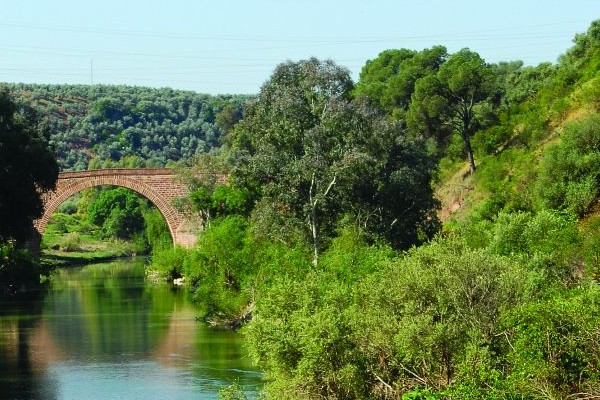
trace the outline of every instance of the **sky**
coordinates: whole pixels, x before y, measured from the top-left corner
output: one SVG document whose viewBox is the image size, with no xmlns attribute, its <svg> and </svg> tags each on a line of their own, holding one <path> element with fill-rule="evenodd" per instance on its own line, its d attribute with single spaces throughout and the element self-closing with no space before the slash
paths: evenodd
<svg viewBox="0 0 600 400">
<path fill-rule="evenodd" d="M 92 84 L 113 84 L 181 89 L 210 94 L 255 94 L 271 75 L 277 65 L 288 60 L 296 61 L 313 57 L 332 60 L 348 69 L 356 82 L 366 62 L 385 50 L 403 48 L 419 50 L 443 44 L 450 53 L 466 47 L 479 53 L 488 63 L 521 59 L 527 66 L 556 61 L 571 45 L 576 34 L 586 32 L 593 20 L 600 19 L 600 0 L 361 0 L 165 0 L 54 0 L 3 0 L 0 22 L 0 82 Z"/>
</svg>

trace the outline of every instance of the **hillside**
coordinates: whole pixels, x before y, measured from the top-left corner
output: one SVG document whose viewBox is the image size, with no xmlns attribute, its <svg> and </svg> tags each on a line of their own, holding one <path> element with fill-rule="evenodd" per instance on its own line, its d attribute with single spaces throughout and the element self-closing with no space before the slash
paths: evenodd
<svg viewBox="0 0 600 400">
<path fill-rule="evenodd" d="M 525 66 L 520 61 L 488 64 L 475 52 L 466 48 L 450 55 L 443 46 L 422 50 L 387 50 L 366 64 L 355 86 L 334 65 L 313 60 L 283 64 L 276 70 L 234 131 L 231 154 L 245 156 L 233 169 L 234 187 L 199 187 L 192 201 L 213 219 L 194 248 L 184 253 L 170 250 L 153 258 L 153 266 L 165 277 L 185 276 L 207 321 L 253 319 L 243 330 L 251 355 L 268 377 L 264 391 L 267 398 L 422 399 L 537 399 L 598 398 L 600 394 L 600 286 L 600 216 L 597 212 L 600 196 L 600 21 L 596 21 L 555 64 Z M 432 202 L 423 207 L 430 193 L 423 190 L 431 180 L 429 164 L 437 165 L 433 178 L 440 203 L 441 235 L 423 228 L 438 226 Z M 423 219 L 411 242 L 400 236 L 418 224 L 401 225 L 415 215 Z"/>
<path fill-rule="evenodd" d="M 219 114 L 225 109 L 222 120 L 240 118 L 244 96 L 212 96 L 185 91 L 124 86 L 7 84 L 16 102 L 22 107 L 34 112 L 43 123 L 62 170 L 77 170 L 117 165 L 158 167 L 202 153 L 206 153 L 219 146 L 219 139 L 227 128 L 226 123 L 218 124 Z"/>
<path fill-rule="evenodd" d="M 477 171 L 471 176 L 462 154 L 447 153 L 440 163 L 440 175 L 435 191 L 442 204 L 439 216 L 448 224 L 475 218 L 492 219 L 500 212 L 529 211 L 552 208 L 568 211 L 584 217 L 594 210 L 597 199 L 599 171 L 591 160 L 599 150 L 593 138 L 581 139 L 578 145 L 572 142 L 574 136 L 582 136 L 589 125 L 596 125 L 600 109 L 600 25 L 597 20 L 585 34 L 576 35 L 574 46 L 566 51 L 556 64 L 544 64 L 534 67 L 524 67 L 518 64 L 504 63 L 493 66 L 498 71 L 506 71 L 497 77 L 502 81 L 502 100 L 498 103 L 496 120 L 473 135 L 472 141 L 478 166 Z M 590 183 L 586 189 L 581 183 L 587 179 Z"/>
</svg>

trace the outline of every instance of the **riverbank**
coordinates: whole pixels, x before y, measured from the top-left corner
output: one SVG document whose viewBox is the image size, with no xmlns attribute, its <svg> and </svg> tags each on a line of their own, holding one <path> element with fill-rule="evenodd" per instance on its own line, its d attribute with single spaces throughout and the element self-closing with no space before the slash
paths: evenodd
<svg viewBox="0 0 600 400">
<path fill-rule="evenodd" d="M 92 253 L 61 253 L 58 252 L 54 253 L 43 253 L 40 258 L 41 263 L 46 267 L 59 268 L 65 268 L 71 266 L 79 266 L 100 263 L 113 261 L 123 259 L 127 259 L 137 257 L 137 254 L 114 254 Z"/>
<path fill-rule="evenodd" d="M 105 262 L 120 259 L 147 255 L 148 251 L 145 247 L 133 241 L 128 241 L 115 239 L 103 240 L 92 235 L 72 233 L 44 235 L 42 242 L 42 251 L 40 259 L 41 263 L 46 266 L 56 267 L 66 267 L 72 265 L 84 265 Z"/>
</svg>

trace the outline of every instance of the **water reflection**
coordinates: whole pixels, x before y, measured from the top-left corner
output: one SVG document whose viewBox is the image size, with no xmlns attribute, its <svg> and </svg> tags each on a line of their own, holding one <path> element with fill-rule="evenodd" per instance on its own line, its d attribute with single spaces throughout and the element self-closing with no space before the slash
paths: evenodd
<svg viewBox="0 0 600 400">
<path fill-rule="evenodd" d="M 210 330 L 195 321 L 194 311 L 185 293 L 165 286 L 145 285 L 143 261 L 133 263 L 97 265 L 78 269 L 61 269 L 53 278 L 52 288 L 43 301 L 32 304 L 14 302 L 1 304 L 0 331 L 0 398 L 30 399 L 134 398 L 147 399 L 161 398 L 182 399 L 216 398 L 218 386 L 237 380 L 251 391 L 257 390 L 260 385 L 260 374 L 252 368 L 242 349 L 239 336 L 232 332 Z"/>
</svg>

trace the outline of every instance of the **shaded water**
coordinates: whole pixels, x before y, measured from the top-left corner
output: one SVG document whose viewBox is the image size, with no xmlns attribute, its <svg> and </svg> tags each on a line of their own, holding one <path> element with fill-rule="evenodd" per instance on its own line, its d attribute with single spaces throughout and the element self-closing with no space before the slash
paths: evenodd
<svg viewBox="0 0 600 400">
<path fill-rule="evenodd" d="M 175 290 L 165 285 L 153 285 L 145 282 L 143 260 L 93 265 L 84 267 L 58 270 L 53 276 L 50 290 L 40 300 L 0 302 L 0 399 L 216 399 L 219 387 L 238 381 L 250 394 L 261 387 L 261 374 L 252 367 L 242 348 L 240 335 L 229 331 L 213 330 L 196 321 L 193 307 L 184 290 Z"/>
</svg>

